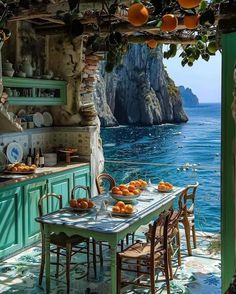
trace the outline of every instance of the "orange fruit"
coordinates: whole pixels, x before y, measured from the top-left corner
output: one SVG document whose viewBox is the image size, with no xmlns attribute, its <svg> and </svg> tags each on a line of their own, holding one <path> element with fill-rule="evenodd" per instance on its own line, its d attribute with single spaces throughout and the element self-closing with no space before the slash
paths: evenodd
<svg viewBox="0 0 236 294">
<path fill-rule="evenodd" d="M 140 190 L 138 189 L 137 189 L 133 191 L 134 195 L 139 195 L 140 194 Z"/>
<path fill-rule="evenodd" d="M 128 10 L 128 21 L 134 26 L 141 26 L 145 24 L 148 21 L 149 13 L 148 9 L 142 4 L 140 3 L 135 3 L 131 5 Z"/>
<path fill-rule="evenodd" d="M 77 207 L 77 200 L 76 199 L 72 199 L 69 201 L 70 207 L 75 208 Z"/>
<path fill-rule="evenodd" d="M 112 193 L 115 194 L 121 190 L 117 187 L 113 187 L 112 189 Z"/>
<path fill-rule="evenodd" d="M 128 188 L 129 191 L 132 192 L 137 188 L 133 185 L 129 185 Z"/>
<path fill-rule="evenodd" d="M 121 208 L 120 211 L 120 213 L 125 213 L 125 208 Z"/>
<path fill-rule="evenodd" d="M 134 210 L 132 205 L 131 204 L 127 204 L 126 206 L 125 204 L 125 213 L 126 213 L 130 214 L 133 213 Z"/>
<path fill-rule="evenodd" d="M 119 191 L 114 194 L 118 195 L 123 195 L 122 191 L 119 190 Z"/>
<path fill-rule="evenodd" d="M 129 196 L 134 196 L 134 192 L 129 192 Z"/>
<path fill-rule="evenodd" d="M 198 6 L 200 4 L 201 0 L 178 0 L 179 5 L 183 8 L 188 9 L 194 8 Z"/>
<path fill-rule="evenodd" d="M 88 208 L 90 208 L 94 207 L 94 203 L 90 200 L 88 202 Z"/>
<path fill-rule="evenodd" d="M 161 31 L 166 32 L 170 32 L 175 30 L 178 24 L 178 20 L 176 16 L 172 14 L 165 14 L 162 18 Z"/>
<path fill-rule="evenodd" d="M 112 208 L 112 212 L 118 212 L 119 214 L 120 210 L 120 207 L 118 206 L 113 206 Z"/>
<path fill-rule="evenodd" d="M 129 191 L 128 189 L 124 190 L 123 189 L 122 193 L 124 196 L 128 196 L 130 192 Z"/>
<path fill-rule="evenodd" d="M 196 15 L 185 15 L 184 18 L 184 23 L 185 27 L 189 29 L 193 29 L 197 27 L 199 24 L 199 15 L 195 14 Z"/>
<path fill-rule="evenodd" d="M 147 46 L 152 49 L 156 48 L 158 44 L 158 42 L 154 39 L 149 39 L 151 40 L 147 41 Z"/>
<path fill-rule="evenodd" d="M 125 208 L 125 203 L 122 201 L 118 201 L 115 206 L 118 206 L 121 210 L 121 208 Z"/>
<path fill-rule="evenodd" d="M 88 208 L 88 202 L 83 200 L 80 202 L 80 207 L 84 209 Z"/>
<path fill-rule="evenodd" d="M 137 181 L 132 181 L 128 184 L 135 186 L 136 182 Z"/>
<path fill-rule="evenodd" d="M 119 187 L 120 190 L 122 191 L 128 188 L 127 187 L 125 184 L 120 184 Z"/>
<path fill-rule="evenodd" d="M 135 187 L 140 187 L 141 185 L 141 184 L 137 179 L 135 182 Z"/>
</svg>

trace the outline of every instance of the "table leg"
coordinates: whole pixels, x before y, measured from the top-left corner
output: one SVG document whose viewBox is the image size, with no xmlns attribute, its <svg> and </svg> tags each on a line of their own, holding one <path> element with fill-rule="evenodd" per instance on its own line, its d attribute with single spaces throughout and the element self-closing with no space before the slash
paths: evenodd
<svg viewBox="0 0 236 294">
<path fill-rule="evenodd" d="M 50 234 L 51 233 L 47 232 L 45 234 L 45 263 L 46 271 L 45 269 L 46 277 L 46 293 L 50 294 Z"/>
<path fill-rule="evenodd" d="M 117 264 L 116 259 L 117 247 L 116 243 L 114 244 L 110 244 L 111 260 L 111 294 L 116 294 L 117 292 Z"/>
</svg>

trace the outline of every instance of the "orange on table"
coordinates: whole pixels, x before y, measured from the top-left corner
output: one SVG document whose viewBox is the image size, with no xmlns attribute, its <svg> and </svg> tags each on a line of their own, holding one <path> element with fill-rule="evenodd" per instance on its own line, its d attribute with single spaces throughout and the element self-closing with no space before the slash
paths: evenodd
<svg viewBox="0 0 236 294">
<path fill-rule="evenodd" d="M 88 208 L 90 208 L 94 207 L 94 205 L 93 201 L 89 200 L 88 203 Z"/>
<path fill-rule="evenodd" d="M 125 213 L 126 213 L 130 214 L 133 213 L 134 210 L 132 205 L 131 204 L 127 204 L 126 206 L 125 204 Z"/>
<path fill-rule="evenodd" d="M 128 187 L 128 189 L 131 193 L 132 192 L 136 189 L 135 185 L 131 185 L 131 183 Z"/>
<path fill-rule="evenodd" d="M 124 189 L 122 192 L 123 195 L 125 196 L 129 196 L 129 192 L 130 193 L 128 189 Z"/>
<path fill-rule="evenodd" d="M 125 203 L 122 201 L 118 201 L 115 206 L 117 206 L 121 208 L 125 208 Z"/>
<path fill-rule="evenodd" d="M 132 182 L 131 180 L 129 184 L 135 186 L 136 185 L 136 181 L 132 180 Z"/>
<path fill-rule="evenodd" d="M 122 191 L 128 188 L 127 187 L 125 184 L 120 184 L 119 187 L 120 190 Z"/>
<path fill-rule="evenodd" d="M 88 207 L 88 202 L 84 200 L 83 199 L 80 203 L 80 207 L 83 209 L 89 208 Z"/>
<path fill-rule="evenodd" d="M 115 194 L 120 191 L 119 187 L 113 187 L 112 189 L 112 193 Z"/>
<path fill-rule="evenodd" d="M 70 207 L 75 208 L 77 207 L 77 200 L 76 199 L 72 199 L 69 201 Z"/>
<path fill-rule="evenodd" d="M 140 190 L 139 189 L 135 189 L 133 192 L 134 195 L 139 195 L 140 194 Z"/>
<path fill-rule="evenodd" d="M 118 213 L 120 212 L 120 207 L 118 206 L 113 206 L 112 208 L 112 212 L 117 212 L 115 213 L 119 212 Z"/>
</svg>

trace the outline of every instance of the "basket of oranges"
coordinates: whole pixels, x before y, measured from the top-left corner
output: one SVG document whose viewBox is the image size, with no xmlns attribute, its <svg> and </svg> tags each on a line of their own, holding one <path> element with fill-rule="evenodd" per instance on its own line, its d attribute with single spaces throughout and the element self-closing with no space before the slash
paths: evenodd
<svg viewBox="0 0 236 294">
<path fill-rule="evenodd" d="M 171 192 L 173 189 L 173 185 L 171 183 L 162 181 L 158 184 L 158 188 L 157 188 L 159 192 L 166 192 L 164 193 Z"/>
<path fill-rule="evenodd" d="M 122 201 L 118 201 L 112 208 L 111 212 L 113 216 L 123 216 L 127 217 L 131 216 L 137 211 L 135 207 L 134 206 L 130 204 L 126 204 Z"/>
<path fill-rule="evenodd" d="M 28 165 L 24 163 L 12 163 L 14 164 L 9 164 L 4 172 L 4 173 L 15 174 L 28 174 L 35 173 L 37 166 L 35 164 L 29 165 Z"/>
<path fill-rule="evenodd" d="M 88 211 L 94 208 L 95 208 L 95 206 L 94 202 L 86 198 L 81 198 L 77 199 L 71 199 L 69 203 L 70 205 L 70 209 L 74 211 Z"/>
</svg>

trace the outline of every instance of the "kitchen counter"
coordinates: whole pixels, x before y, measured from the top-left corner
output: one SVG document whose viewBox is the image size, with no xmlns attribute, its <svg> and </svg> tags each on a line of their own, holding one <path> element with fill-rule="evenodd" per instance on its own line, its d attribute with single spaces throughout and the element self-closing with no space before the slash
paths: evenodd
<svg viewBox="0 0 236 294">
<path fill-rule="evenodd" d="M 31 174 L 16 174 L 0 173 L 0 189 L 3 188 L 7 187 L 11 185 L 15 184 L 34 179 L 52 174 L 53 174 L 66 171 L 72 169 L 74 169 L 89 165 L 89 162 L 82 162 L 80 163 L 70 163 L 72 164 L 60 163 L 55 166 L 51 167 L 49 167 L 37 168 L 35 172 Z"/>
</svg>

